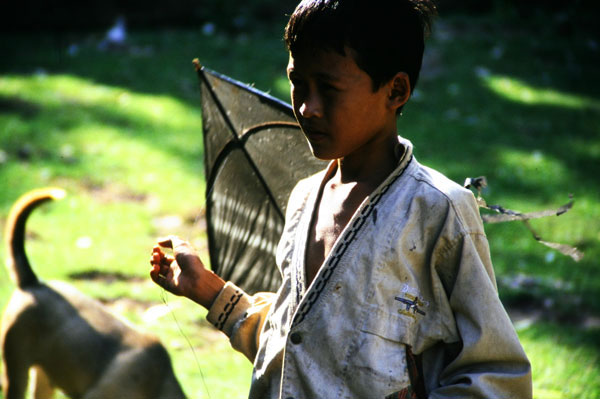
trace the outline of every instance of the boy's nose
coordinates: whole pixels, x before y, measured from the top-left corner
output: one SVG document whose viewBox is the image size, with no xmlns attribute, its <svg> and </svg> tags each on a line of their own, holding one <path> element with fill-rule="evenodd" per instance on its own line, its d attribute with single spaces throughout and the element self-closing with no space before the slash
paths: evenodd
<svg viewBox="0 0 600 399">
<path fill-rule="evenodd" d="M 305 118 L 322 117 L 323 113 L 322 112 L 322 104 L 321 100 L 318 95 L 314 95 L 307 96 L 302 103 L 299 109 L 300 114 Z"/>
</svg>

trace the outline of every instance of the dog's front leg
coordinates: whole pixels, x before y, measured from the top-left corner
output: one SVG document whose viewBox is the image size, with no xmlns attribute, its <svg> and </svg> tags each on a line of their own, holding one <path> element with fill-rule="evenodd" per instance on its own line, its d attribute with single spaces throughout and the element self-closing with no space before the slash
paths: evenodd
<svg viewBox="0 0 600 399">
<path fill-rule="evenodd" d="M 18 362 L 12 367 L 8 367 L 9 362 L 6 361 L 6 355 L 3 356 L 5 357 L 2 383 L 2 390 L 6 399 L 24 399 L 27 391 L 28 381 L 28 366 Z"/>
<path fill-rule="evenodd" d="M 47 375 L 41 368 L 37 367 L 32 367 L 30 370 L 30 378 L 32 382 L 33 386 L 32 390 L 34 399 L 51 399 L 54 395 L 54 387 L 51 382 Z"/>
</svg>

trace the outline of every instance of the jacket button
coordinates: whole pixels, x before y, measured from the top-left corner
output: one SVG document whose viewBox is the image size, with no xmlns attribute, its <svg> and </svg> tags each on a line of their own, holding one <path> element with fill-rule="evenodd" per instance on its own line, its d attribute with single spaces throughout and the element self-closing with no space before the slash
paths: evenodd
<svg viewBox="0 0 600 399">
<path fill-rule="evenodd" d="M 290 339 L 293 344 L 300 344 L 302 341 L 302 337 L 300 333 L 296 332 L 295 332 L 290 335 Z"/>
</svg>

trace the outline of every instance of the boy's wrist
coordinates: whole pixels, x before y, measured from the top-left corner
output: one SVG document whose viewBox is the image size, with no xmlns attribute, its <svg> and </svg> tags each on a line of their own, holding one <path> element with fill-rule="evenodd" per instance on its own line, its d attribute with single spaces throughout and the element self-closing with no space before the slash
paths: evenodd
<svg viewBox="0 0 600 399">
<path fill-rule="evenodd" d="M 214 301 L 225 285 L 225 281 L 212 271 L 204 269 L 198 283 L 193 296 L 191 299 L 209 310 Z"/>
</svg>

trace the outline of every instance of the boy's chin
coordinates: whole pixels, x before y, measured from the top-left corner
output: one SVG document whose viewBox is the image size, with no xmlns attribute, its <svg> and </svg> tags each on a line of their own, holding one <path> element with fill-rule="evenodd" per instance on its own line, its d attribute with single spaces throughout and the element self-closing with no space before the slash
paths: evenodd
<svg viewBox="0 0 600 399">
<path fill-rule="evenodd" d="M 314 157 L 320 160 L 327 161 L 328 161 L 336 159 L 338 158 L 332 154 L 328 151 L 320 146 L 314 145 L 309 142 L 309 147 L 311 152 Z"/>
</svg>

